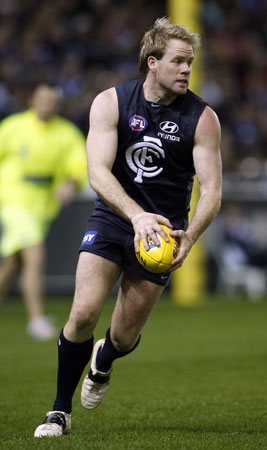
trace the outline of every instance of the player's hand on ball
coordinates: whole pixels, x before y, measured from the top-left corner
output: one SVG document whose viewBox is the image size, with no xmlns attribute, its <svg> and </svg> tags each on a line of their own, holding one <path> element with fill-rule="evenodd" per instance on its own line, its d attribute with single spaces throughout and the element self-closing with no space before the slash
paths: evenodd
<svg viewBox="0 0 267 450">
<path fill-rule="evenodd" d="M 154 240 L 150 237 L 147 238 L 148 247 L 148 251 L 144 247 L 142 239 L 139 244 L 139 251 L 135 253 L 140 264 L 147 270 L 154 273 L 166 273 L 172 266 L 172 262 L 176 257 L 179 251 L 179 246 L 178 241 L 173 237 L 169 235 L 172 229 L 165 226 L 161 224 L 161 226 L 164 230 L 168 236 L 168 242 L 160 235 L 156 232 L 160 245 L 157 246 Z"/>
<path fill-rule="evenodd" d="M 183 263 L 185 259 L 192 247 L 194 242 L 192 238 L 185 231 L 181 230 L 174 230 L 169 233 L 170 235 L 171 236 L 175 238 L 179 244 L 179 251 L 176 257 L 172 262 L 172 267 L 167 272 L 171 272 L 182 266 Z"/>
<path fill-rule="evenodd" d="M 141 240 L 146 251 L 149 249 L 148 238 L 152 239 L 154 241 L 155 245 L 160 246 L 160 241 L 157 235 L 157 232 L 166 242 L 170 239 L 167 234 L 163 229 L 160 224 L 164 225 L 171 229 L 173 228 L 169 220 L 163 216 L 156 214 L 144 212 L 143 213 L 137 214 L 132 220 L 133 227 L 135 232 L 135 236 L 134 241 L 135 250 L 138 254 L 140 248 L 139 244 Z"/>
</svg>

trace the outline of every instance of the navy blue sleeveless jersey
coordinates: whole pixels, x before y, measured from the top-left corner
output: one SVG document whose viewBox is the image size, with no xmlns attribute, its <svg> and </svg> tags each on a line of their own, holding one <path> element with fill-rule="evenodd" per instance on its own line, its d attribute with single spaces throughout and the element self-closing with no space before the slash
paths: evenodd
<svg viewBox="0 0 267 450">
<path fill-rule="evenodd" d="M 112 171 L 127 193 L 131 197 L 148 212 L 160 214 L 168 218 L 175 229 L 186 229 L 188 222 L 188 217 L 193 180 L 195 173 L 192 154 L 195 130 L 200 116 L 206 105 L 202 99 L 189 90 L 184 95 L 180 95 L 168 106 L 162 105 L 147 101 L 144 96 L 143 89 L 144 80 L 138 80 L 116 85 L 119 109 L 118 136 L 118 148 Z M 110 217 L 120 227 L 132 231 L 132 225 L 121 217 L 104 202 L 98 195 L 92 216 Z"/>
</svg>

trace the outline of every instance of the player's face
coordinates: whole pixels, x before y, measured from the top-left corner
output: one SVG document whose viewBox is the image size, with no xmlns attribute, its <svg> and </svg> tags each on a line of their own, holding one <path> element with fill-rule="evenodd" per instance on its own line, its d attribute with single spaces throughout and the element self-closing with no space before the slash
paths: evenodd
<svg viewBox="0 0 267 450">
<path fill-rule="evenodd" d="M 156 59 L 155 73 L 157 82 L 162 89 L 174 94 L 179 95 L 185 94 L 188 88 L 194 56 L 194 51 L 191 45 L 179 39 L 173 39 L 169 40 L 165 51 L 163 57 L 159 60 Z"/>
</svg>

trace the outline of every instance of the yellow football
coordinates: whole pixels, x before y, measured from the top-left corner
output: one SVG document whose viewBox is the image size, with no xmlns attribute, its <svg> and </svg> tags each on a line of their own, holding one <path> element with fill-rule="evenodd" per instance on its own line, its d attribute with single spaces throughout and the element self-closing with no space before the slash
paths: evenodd
<svg viewBox="0 0 267 450">
<path fill-rule="evenodd" d="M 140 250 L 136 255 L 139 262 L 145 269 L 151 272 L 158 273 L 162 273 L 167 271 L 171 266 L 172 261 L 176 258 L 179 250 L 178 240 L 169 235 L 168 231 L 172 231 L 171 229 L 163 225 L 160 225 L 168 235 L 170 241 L 166 242 L 157 232 L 157 236 L 160 241 L 160 246 L 157 246 L 152 239 L 148 237 L 149 250 L 146 251 L 141 240 L 139 244 Z"/>
</svg>

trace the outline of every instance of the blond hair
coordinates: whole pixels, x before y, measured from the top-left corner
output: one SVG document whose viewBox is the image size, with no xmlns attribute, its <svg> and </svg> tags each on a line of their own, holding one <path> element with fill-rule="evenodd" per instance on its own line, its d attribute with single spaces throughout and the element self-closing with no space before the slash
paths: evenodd
<svg viewBox="0 0 267 450">
<path fill-rule="evenodd" d="M 169 18 L 165 17 L 157 19 L 154 24 L 152 28 L 147 31 L 144 35 L 140 43 L 139 63 L 138 63 L 140 72 L 146 74 L 148 70 L 147 60 L 149 56 L 153 56 L 157 58 L 157 59 L 161 59 L 164 53 L 167 43 L 171 39 L 179 39 L 186 42 L 191 45 L 194 50 L 200 47 L 200 38 L 198 34 L 193 32 L 188 28 L 184 26 L 176 24 L 172 24 Z"/>
</svg>

